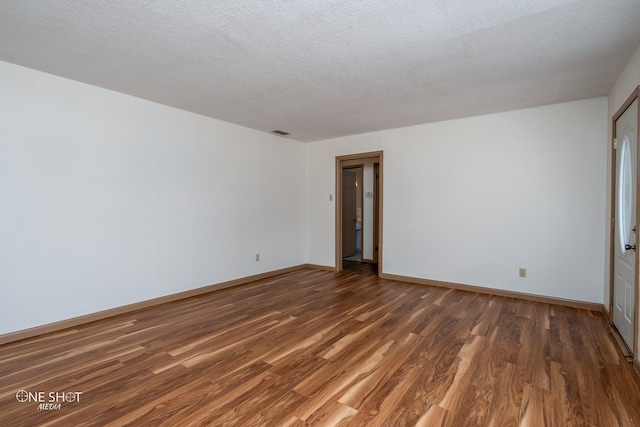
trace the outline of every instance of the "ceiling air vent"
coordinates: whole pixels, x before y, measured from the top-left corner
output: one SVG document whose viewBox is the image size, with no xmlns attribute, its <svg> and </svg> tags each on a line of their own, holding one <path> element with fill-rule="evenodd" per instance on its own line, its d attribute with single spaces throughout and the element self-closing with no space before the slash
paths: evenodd
<svg viewBox="0 0 640 427">
<path fill-rule="evenodd" d="M 274 130 L 271 132 L 282 136 L 290 135 L 288 134 L 290 133 L 281 130 Z"/>
</svg>

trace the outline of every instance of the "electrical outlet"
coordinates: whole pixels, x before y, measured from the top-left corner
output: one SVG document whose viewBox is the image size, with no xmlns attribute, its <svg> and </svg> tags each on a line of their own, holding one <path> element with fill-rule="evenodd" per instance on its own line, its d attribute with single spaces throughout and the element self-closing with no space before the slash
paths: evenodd
<svg viewBox="0 0 640 427">
<path fill-rule="evenodd" d="M 519 268 L 519 277 L 524 278 L 526 277 L 526 268 Z"/>
<path fill-rule="evenodd" d="M 329 201 L 333 201 L 333 194 L 330 194 L 329 197 Z"/>
<path fill-rule="evenodd" d="M 260 254 L 256 254 L 255 259 L 256 261 L 260 261 Z"/>
</svg>

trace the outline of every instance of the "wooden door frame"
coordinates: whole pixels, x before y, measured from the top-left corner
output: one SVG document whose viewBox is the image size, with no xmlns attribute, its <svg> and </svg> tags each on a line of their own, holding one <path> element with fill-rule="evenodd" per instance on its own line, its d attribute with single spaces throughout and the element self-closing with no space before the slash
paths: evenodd
<svg viewBox="0 0 640 427">
<path fill-rule="evenodd" d="M 614 306 L 614 284 L 615 279 L 614 275 L 615 247 L 615 226 L 613 219 L 616 215 L 616 171 L 617 157 L 613 142 L 617 136 L 616 133 L 616 122 L 636 99 L 639 99 L 640 89 L 639 85 L 617 111 L 612 118 L 612 130 L 611 151 L 612 155 L 611 182 L 611 200 L 610 213 L 612 220 L 611 224 L 610 249 L 609 304 L 609 311 L 608 316 L 610 324 L 613 324 Z M 638 353 L 638 323 L 639 279 L 638 268 L 640 260 L 640 248 L 635 252 L 634 285 L 634 303 L 633 348 L 630 349 L 632 354 L 634 367 L 638 368 L 638 361 L 636 357 Z M 640 217 L 639 213 L 640 199 L 640 153 L 636 157 L 636 221 L 635 228 L 640 231 Z M 640 144 L 640 106 L 639 104 L 637 126 L 636 145 Z M 636 240 L 640 242 L 637 235 Z"/>
<path fill-rule="evenodd" d="M 379 178 L 379 174 L 380 166 L 379 162 L 374 162 L 373 166 L 374 178 L 374 196 L 373 221 L 374 227 L 373 234 L 373 263 L 378 263 L 379 244 L 378 241 L 378 228 L 380 227 L 375 227 L 375 225 L 379 223 L 379 211 L 380 207 L 378 203 L 378 195 L 380 191 Z"/>
<path fill-rule="evenodd" d="M 382 219 L 383 211 L 383 151 L 376 151 L 339 156 L 336 156 L 335 177 L 335 189 L 336 195 L 335 202 L 335 271 L 342 271 L 342 172 L 343 166 L 347 166 L 347 162 L 359 161 L 367 159 L 372 159 L 379 164 L 379 189 L 374 210 L 377 208 L 378 215 L 376 228 L 378 239 L 378 276 L 382 271 L 382 259 L 383 223 Z"/>
</svg>

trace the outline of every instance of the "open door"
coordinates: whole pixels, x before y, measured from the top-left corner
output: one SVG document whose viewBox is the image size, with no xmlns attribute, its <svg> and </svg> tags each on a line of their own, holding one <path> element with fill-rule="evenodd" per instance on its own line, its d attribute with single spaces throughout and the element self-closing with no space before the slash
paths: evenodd
<svg viewBox="0 0 640 427">
<path fill-rule="evenodd" d="M 345 257 L 356 255 L 356 225 L 357 221 L 356 208 L 356 181 L 357 177 L 356 172 L 348 170 L 343 170 L 342 179 L 342 256 Z"/>
<path fill-rule="evenodd" d="M 613 284 L 611 300 L 611 320 L 627 347 L 635 354 L 637 347 L 637 306 L 636 301 L 638 278 L 638 257 L 637 238 L 638 166 L 637 142 L 638 136 L 638 101 L 637 90 L 635 94 L 614 117 L 614 166 L 613 219 L 612 278 Z"/>
</svg>

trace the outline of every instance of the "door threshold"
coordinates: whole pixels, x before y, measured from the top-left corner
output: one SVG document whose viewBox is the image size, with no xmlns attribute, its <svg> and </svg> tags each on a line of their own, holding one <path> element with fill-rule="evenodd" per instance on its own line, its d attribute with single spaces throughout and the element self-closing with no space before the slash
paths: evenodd
<svg viewBox="0 0 640 427">
<path fill-rule="evenodd" d="M 615 325 L 611 322 L 609 325 L 613 336 L 619 347 L 621 351 L 623 356 L 629 364 L 633 364 L 633 355 L 631 351 L 624 340 L 621 336 Z"/>
</svg>

